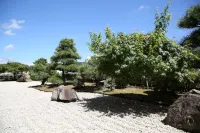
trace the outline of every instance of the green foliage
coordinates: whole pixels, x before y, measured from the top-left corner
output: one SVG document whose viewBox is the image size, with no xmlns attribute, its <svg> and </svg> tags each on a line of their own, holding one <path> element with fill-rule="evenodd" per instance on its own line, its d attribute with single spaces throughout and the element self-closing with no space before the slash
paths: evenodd
<svg viewBox="0 0 200 133">
<path fill-rule="evenodd" d="M 55 72 L 48 80 L 48 82 L 50 82 L 54 84 L 62 84 L 63 83 L 62 78 L 59 73 Z"/>
<path fill-rule="evenodd" d="M 181 40 L 180 44 L 183 46 L 187 47 L 188 48 L 193 48 L 191 49 L 198 48 L 200 45 L 200 28 L 198 29 L 197 29 L 193 31 L 188 35 Z"/>
<path fill-rule="evenodd" d="M 59 44 L 59 45 L 56 49 L 55 53 L 54 54 L 51 58 L 51 60 L 53 64 L 54 65 L 56 70 L 58 70 L 62 71 L 62 75 L 63 83 L 65 83 L 65 78 L 67 73 L 68 75 L 68 72 L 76 72 L 77 70 L 77 59 L 80 59 L 80 56 L 79 56 L 75 47 L 75 43 L 74 43 L 73 39 L 62 39 Z"/>
<path fill-rule="evenodd" d="M 43 58 L 41 58 L 39 59 L 34 62 L 34 66 L 32 66 L 30 74 L 31 78 L 31 79 L 36 80 L 40 80 L 42 83 L 42 85 L 46 82 L 51 75 L 52 71 L 50 67 L 50 64 L 48 64 L 47 60 Z"/>
<path fill-rule="evenodd" d="M 155 23 L 155 31 L 163 32 L 166 33 L 167 32 L 166 29 L 169 24 L 170 18 L 171 18 L 171 14 L 168 14 L 169 4 L 170 6 L 171 1 L 172 0 L 170 0 L 168 4 L 165 8 L 163 12 L 159 15 L 158 10 L 156 11 L 155 20 L 154 25 Z"/>
<path fill-rule="evenodd" d="M 89 44 L 90 50 L 96 54 L 97 62 L 98 62 L 97 69 L 99 72 L 104 74 L 112 79 L 114 79 L 118 86 L 124 86 L 131 83 L 138 84 L 151 85 L 155 85 L 155 89 L 164 90 L 174 90 L 180 88 L 190 88 L 193 84 L 197 76 L 196 72 L 191 68 L 198 59 L 198 58 L 188 50 L 178 45 L 172 40 L 168 39 L 165 35 L 167 26 L 169 24 L 170 16 L 168 13 L 169 3 L 161 15 L 156 14 L 155 23 L 155 30 L 150 33 L 146 34 L 142 34 L 137 32 L 129 34 L 125 34 L 122 32 L 115 34 L 108 28 L 105 29 L 105 40 L 103 41 L 101 34 L 90 33 L 91 42 Z"/>
<path fill-rule="evenodd" d="M 6 65 L 7 64 L 0 64 L 0 73 L 3 73 L 7 70 Z"/>
<path fill-rule="evenodd" d="M 75 79 L 74 79 L 72 83 L 73 83 L 74 86 L 79 86 L 77 87 L 82 86 L 84 85 L 84 84 L 83 80 L 81 80 L 77 78 Z"/>
<path fill-rule="evenodd" d="M 196 48 L 200 46 L 200 4 L 199 4 L 195 6 L 192 6 L 187 10 L 185 15 L 181 18 L 178 24 L 178 27 L 181 28 L 194 29 L 188 36 L 184 37 L 180 43 L 183 47 L 184 46 L 191 48 Z"/>
<path fill-rule="evenodd" d="M 178 27 L 181 28 L 193 28 L 200 27 L 200 4 L 197 5 L 193 6 L 192 6 L 187 10 L 185 14 L 180 20 L 178 24 Z"/>
<path fill-rule="evenodd" d="M 94 55 L 93 57 L 84 63 L 79 67 L 79 69 L 77 77 L 78 80 L 84 82 L 88 81 L 91 82 L 96 82 L 97 85 L 98 83 L 99 82 L 104 79 L 104 78 L 103 74 L 99 73 L 97 69 L 98 61 L 97 63 L 97 59 Z"/>
</svg>

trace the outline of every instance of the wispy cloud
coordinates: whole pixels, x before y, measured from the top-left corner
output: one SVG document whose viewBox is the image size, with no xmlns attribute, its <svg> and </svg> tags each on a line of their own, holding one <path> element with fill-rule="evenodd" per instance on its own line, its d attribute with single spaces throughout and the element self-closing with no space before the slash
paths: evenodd
<svg viewBox="0 0 200 133">
<path fill-rule="evenodd" d="M 3 33 L 6 35 L 15 35 L 15 32 L 14 34 L 13 30 L 17 30 L 22 28 L 22 24 L 25 23 L 25 20 L 19 20 L 14 19 L 10 20 L 10 21 L 11 22 L 3 24 L 1 27 L 4 29 L 5 29 L 7 30 Z"/>
<path fill-rule="evenodd" d="M 14 45 L 12 44 L 10 44 L 4 47 L 4 51 L 8 51 L 9 50 L 14 49 Z"/>
<path fill-rule="evenodd" d="M 11 36 L 16 34 L 10 29 L 8 30 L 7 30 L 3 33 L 6 35 Z"/>
<path fill-rule="evenodd" d="M 138 10 L 142 10 L 145 9 L 150 8 L 150 6 L 142 5 L 138 8 Z"/>
</svg>

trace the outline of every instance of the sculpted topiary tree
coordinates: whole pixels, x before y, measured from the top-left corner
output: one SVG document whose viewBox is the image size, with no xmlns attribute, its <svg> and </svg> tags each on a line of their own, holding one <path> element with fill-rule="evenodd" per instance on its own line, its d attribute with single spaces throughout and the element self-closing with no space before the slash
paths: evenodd
<svg viewBox="0 0 200 133">
<path fill-rule="evenodd" d="M 76 72 L 77 70 L 77 59 L 80 59 L 80 57 L 75 47 L 75 43 L 74 43 L 73 39 L 69 39 L 65 38 L 67 39 L 62 39 L 59 44 L 59 45 L 56 49 L 55 53 L 54 54 L 51 58 L 51 60 L 53 64 L 54 65 L 56 70 L 58 70 L 62 71 L 62 76 L 63 84 L 67 83 L 66 82 L 66 75 L 70 73 L 68 72 Z"/>
</svg>

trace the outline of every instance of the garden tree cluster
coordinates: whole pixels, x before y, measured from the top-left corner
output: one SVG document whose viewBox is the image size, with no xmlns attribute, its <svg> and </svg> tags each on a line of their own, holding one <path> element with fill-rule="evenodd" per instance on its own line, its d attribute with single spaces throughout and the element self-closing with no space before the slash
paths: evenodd
<svg viewBox="0 0 200 133">
<path fill-rule="evenodd" d="M 56 49 L 55 53 L 54 54 L 51 58 L 52 64 L 54 65 L 55 69 L 61 71 L 62 73 L 62 78 L 64 85 L 66 82 L 66 76 L 69 77 L 70 73 L 77 72 L 78 68 L 77 63 L 77 59 L 80 59 L 80 56 L 79 56 L 75 47 L 75 43 L 74 43 L 73 39 L 69 39 L 65 38 L 67 39 L 62 39 L 59 44 L 59 45 Z"/>
<path fill-rule="evenodd" d="M 39 59 L 35 61 L 33 66 L 31 68 L 31 78 L 34 80 L 39 80 L 43 83 L 40 84 L 44 85 L 45 82 L 48 81 L 55 84 L 65 84 L 67 75 L 69 79 L 70 74 L 71 75 L 73 75 L 73 72 L 77 72 L 77 59 L 81 58 L 80 57 L 77 52 L 74 41 L 71 39 L 62 39 L 59 44 L 59 45 L 56 49 L 55 53 L 54 54 L 51 58 L 51 63 L 48 63 L 46 59 L 42 58 Z M 62 75 L 59 75 L 61 74 L 57 71 L 61 71 Z"/>
<path fill-rule="evenodd" d="M 155 23 L 155 30 L 147 34 L 143 34 L 136 32 L 128 34 L 121 32 L 117 34 L 114 33 L 108 28 L 105 29 L 105 38 L 103 41 L 101 33 L 98 34 L 90 32 L 90 36 L 91 40 L 89 44 L 90 50 L 95 54 L 98 61 L 99 62 L 97 68 L 100 73 L 102 73 L 108 77 L 114 79 L 116 83 L 120 88 L 128 84 L 142 84 L 147 86 L 151 85 L 155 86 L 155 90 L 175 90 L 180 88 L 184 89 L 193 88 L 194 83 L 198 76 L 198 72 L 192 68 L 193 64 L 198 60 L 199 60 L 197 56 L 192 53 L 187 49 L 178 45 L 172 40 L 171 40 L 166 37 L 167 27 L 171 16 L 168 12 L 169 4 L 168 4 L 160 15 L 156 12 Z"/>
<path fill-rule="evenodd" d="M 40 58 L 33 63 L 34 64 L 31 68 L 30 75 L 31 75 L 31 79 L 33 80 L 37 80 L 41 81 L 41 85 L 45 85 L 44 84 L 53 73 L 53 71 L 51 69 L 51 64 L 49 64 L 45 58 Z"/>
<path fill-rule="evenodd" d="M 28 71 L 29 70 L 29 66 L 18 62 L 9 62 L 6 64 L 0 64 L 0 73 L 6 72 L 10 72 L 13 73 L 14 77 L 14 80 L 16 80 L 18 74 L 20 74 L 25 71 Z"/>
<path fill-rule="evenodd" d="M 180 44 L 183 46 L 185 46 L 193 48 L 200 47 L 200 4 L 199 4 L 195 6 L 192 6 L 187 10 L 185 14 L 181 19 L 178 24 L 179 29 L 180 28 L 193 29 L 193 31 L 187 36 L 183 38 Z"/>
<path fill-rule="evenodd" d="M 77 79 L 84 83 L 85 82 L 95 82 L 97 86 L 98 84 L 101 80 L 105 79 L 105 78 L 97 69 L 98 63 L 99 63 L 96 57 L 94 56 L 92 57 L 90 57 L 92 58 L 88 60 L 80 66 L 79 67 L 78 76 L 77 74 Z"/>
</svg>

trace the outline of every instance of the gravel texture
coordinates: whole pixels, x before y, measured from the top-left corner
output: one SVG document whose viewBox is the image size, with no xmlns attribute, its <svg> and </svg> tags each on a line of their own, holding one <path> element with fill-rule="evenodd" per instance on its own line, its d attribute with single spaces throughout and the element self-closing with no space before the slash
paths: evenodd
<svg viewBox="0 0 200 133">
<path fill-rule="evenodd" d="M 136 101 L 131 101 L 119 98 L 108 96 L 102 96 L 101 94 L 87 93 L 77 93 L 80 101 L 76 102 L 66 103 L 51 101 L 51 92 L 42 92 L 32 88 L 28 88 L 31 86 L 40 84 L 40 82 L 16 83 L 18 82 L 0 82 L 0 133 L 91 133 L 97 133 L 95 132 L 104 133 L 142 133 L 140 132 L 149 133 L 174 133 L 183 132 L 172 127 L 165 125 L 161 122 L 166 115 L 166 108 L 153 105 Z"/>
</svg>

